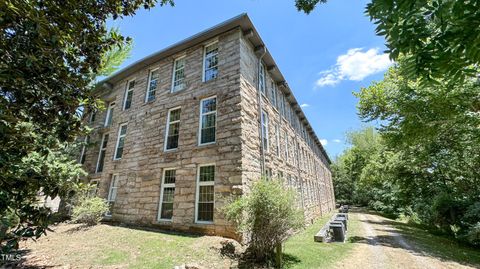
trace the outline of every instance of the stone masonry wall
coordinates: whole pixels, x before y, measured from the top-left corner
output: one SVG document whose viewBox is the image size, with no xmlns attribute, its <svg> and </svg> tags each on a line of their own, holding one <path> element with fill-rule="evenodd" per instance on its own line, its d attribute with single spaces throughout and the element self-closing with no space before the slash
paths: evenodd
<svg viewBox="0 0 480 269">
<path fill-rule="evenodd" d="M 334 209 L 335 203 L 330 169 L 324 156 L 317 156 L 298 132 L 292 126 L 273 103 L 273 95 L 271 91 L 274 82 L 266 70 L 266 95 L 261 95 L 262 107 L 269 117 L 268 131 L 269 141 L 268 152 L 265 152 L 265 168 L 269 171 L 262 174 L 271 173 L 272 178 L 283 180 L 285 184 L 296 189 L 300 199 L 299 204 L 305 211 L 305 219 L 310 222 L 317 217 Z M 261 161 L 260 116 L 258 91 L 257 87 L 258 83 L 257 70 L 259 56 L 255 54 L 252 44 L 243 36 L 240 41 L 241 65 L 240 84 L 242 100 L 242 162 L 243 168 L 242 177 L 245 185 L 249 186 L 262 176 Z M 277 87 L 277 104 L 281 99 L 279 94 L 281 89 Z M 277 142 L 276 128 L 278 128 L 279 141 Z M 286 137 L 288 135 L 288 145 Z"/>
<path fill-rule="evenodd" d="M 225 221 L 221 210 L 230 194 L 241 188 L 241 120 L 239 86 L 240 63 L 239 42 L 240 30 L 233 30 L 219 36 L 219 70 L 217 79 L 202 83 L 202 69 L 204 44 L 200 44 L 174 56 L 163 59 L 145 68 L 117 84 L 101 98 L 108 102 L 116 101 L 111 127 L 102 127 L 106 116 L 106 111 L 97 115 L 94 125 L 97 127 L 91 137 L 92 146 L 88 147 L 85 166 L 89 173 L 89 179 L 99 181 L 98 196 L 107 198 L 109 186 L 113 174 L 118 174 L 120 182 L 112 216 L 113 220 L 129 223 L 159 226 L 165 228 L 193 231 L 234 237 L 234 228 Z M 215 208 L 213 224 L 195 224 L 195 195 L 198 164 L 215 164 Z M 200 109 L 200 100 L 215 95 L 217 99 L 217 127 L 215 144 L 199 146 L 198 141 Z M 176 178 L 173 215 L 172 222 L 157 222 L 162 175 L 164 168 L 176 168 Z M 164 142 L 168 110 L 177 106 L 181 107 L 179 144 L 178 149 L 170 152 L 164 152 Z M 186 55 L 185 73 L 186 77 L 186 88 L 176 93 L 170 93 L 174 58 Z M 149 70 L 159 67 L 160 77 L 155 100 L 145 104 L 145 99 Z M 113 160 L 113 156 L 120 123 L 128 123 L 124 152 L 121 160 Z M 103 133 L 109 133 L 104 169 L 102 173 L 95 173 L 101 138 Z M 136 79 L 131 109 L 122 111 L 122 107 L 127 81 L 132 79 Z"/>
<path fill-rule="evenodd" d="M 219 53 L 219 70 L 217 79 L 202 83 L 204 45 L 210 43 L 213 39 L 156 62 L 115 84 L 112 90 L 105 90 L 101 97 L 106 103 L 115 102 L 112 125 L 103 128 L 106 111 L 97 114 L 93 123 L 94 131 L 90 136 L 90 145 L 86 151 L 85 169 L 89 172 L 88 180 L 99 182 L 98 196 L 107 198 L 112 175 L 117 175 L 119 180 L 117 196 L 112 213 L 112 220 L 127 223 L 154 226 L 163 228 L 237 237 L 234 227 L 225 220 L 221 211 L 228 199 L 248 191 L 250 185 L 262 176 L 259 101 L 257 87 L 257 56 L 248 40 L 243 37 L 240 28 L 218 35 Z M 316 154 L 301 136 L 281 114 L 271 101 L 271 79 L 267 72 L 267 95 L 261 97 L 264 111 L 269 115 L 269 151 L 265 153 L 266 169 L 272 172 L 272 177 L 282 179 L 286 185 L 296 188 L 299 194 L 299 205 L 305 209 L 305 219 L 310 221 L 334 208 L 333 189 L 329 167 L 325 156 Z M 215 163 L 215 208 L 213 224 L 200 224 L 195 222 L 195 203 L 198 165 Z M 216 144 L 198 146 L 200 99 L 217 96 L 217 113 Z M 176 179 L 172 221 L 157 221 L 163 171 L 170 168 L 176 168 Z M 179 145 L 177 150 L 165 152 L 164 147 L 168 109 L 181 107 Z M 185 55 L 185 72 L 186 88 L 176 93 L 170 93 L 174 59 Z M 149 71 L 159 67 L 160 77 L 155 100 L 145 103 Z M 122 160 L 113 160 L 119 125 L 128 123 Z M 103 172 L 95 173 L 102 135 L 109 133 Z M 135 84 L 131 109 L 122 110 L 127 82 L 133 79 Z M 275 128 L 279 128 L 278 152 Z"/>
</svg>

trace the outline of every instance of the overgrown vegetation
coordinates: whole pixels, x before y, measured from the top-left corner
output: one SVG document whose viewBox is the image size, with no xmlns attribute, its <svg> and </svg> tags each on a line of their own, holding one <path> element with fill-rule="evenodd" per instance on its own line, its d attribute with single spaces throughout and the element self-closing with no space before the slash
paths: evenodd
<svg viewBox="0 0 480 269">
<path fill-rule="evenodd" d="M 75 197 L 74 202 L 72 213 L 72 220 L 77 223 L 83 223 L 87 225 L 95 225 L 99 223 L 102 219 L 105 214 L 109 211 L 109 207 L 107 202 L 104 198 L 96 197 L 94 194 L 96 186 L 93 185 L 83 184 L 80 183 L 77 193 Z"/>
<path fill-rule="evenodd" d="M 368 121 L 379 119 L 382 123 L 377 133 L 372 127 L 348 134 L 352 147 L 346 151 L 338 158 L 333 167 L 337 198 L 350 202 L 367 205 L 376 210 L 395 216 L 406 216 L 412 220 L 474 244 L 478 244 L 478 226 L 480 222 L 479 206 L 480 192 L 480 130 L 480 86 L 476 80 L 472 79 L 462 83 L 451 81 L 446 78 L 444 83 L 434 85 L 422 83 L 417 79 L 409 76 L 409 72 L 404 72 L 404 68 L 408 68 L 401 59 L 386 75 L 383 81 L 375 83 L 356 94 L 360 99 L 358 107 L 360 117 Z"/>
<path fill-rule="evenodd" d="M 295 191 L 290 189 L 286 189 L 282 183 L 278 180 L 271 180 L 261 179 L 252 186 L 251 192 L 236 200 L 226 207 L 226 218 L 233 221 L 238 225 L 238 230 L 246 236 L 248 244 L 248 254 L 258 262 L 271 264 L 275 262 L 276 266 L 281 268 L 281 243 L 294 231 L 304 226 L 304 221 L 303 212 L 296 205 Z"/>
<path fill-rule="evenodd" d="M 75 160 L 78 156 L 76 138 L 88 134 L 88 129 L 82 123 L 84 115 L 101 107 L 95 96 L 95 80 L 97 76 L 111 73 L 125 57 L 125 48 L 129 48 L 129 41 L 115 30 L 107 31 L 106 19 L 132 15 L 139 7 L 151 8 L 156 2 L 139 0 L 126 2 L 110 1 L 21 1 L 9 0 L 0 2 L 0 112 L 0 141 L 2 148 L 0 155 L 0 215 L 2 219 L 0 238 L 0 253 L 7 253 L 18 247 L 19 240 L 32 237 L 37 238 L 44 234 L 53 219 L 52 211 L 38 203 L 37 195 L 67 197 L 74 188 L 77 181 L 84 173 Z M 159 1 L 161 4 L 174 3 L 170 1 Z"/>
</svg>

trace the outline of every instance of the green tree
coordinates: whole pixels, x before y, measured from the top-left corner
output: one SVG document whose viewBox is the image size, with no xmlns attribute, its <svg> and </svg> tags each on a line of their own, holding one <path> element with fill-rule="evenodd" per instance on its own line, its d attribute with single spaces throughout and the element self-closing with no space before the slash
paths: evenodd
<svg viewBox="0 0 480 269">
<path fill-rule="evenodd" d="M 227 219 L 234 222 L 238 226 L 238 230 L 248 239 L 248 252 L 257 262 L 268 263 L 274 261 L 277 267 L 281 267 L 281 244 L 292 232 L 304 226 L 303 212 L 296 205 L 296 192 L 291 189 L 286 189 L 281 181 L 261 179 L 253 185 L 249 193 L 234 201 L 226 207 L 225 211 Z"/>
<path fill-rule="evenodd" d="M 400 56 L 406 57 L 404 64 L 410 75 L 418 75 L 426 81 L 440 79 L 447 77 L 460 81 L 478 74 L 478 67 L 480 63 L 480 1 L 439 0 L 373 0 L 366 6 L 366 13 L 377 26 L 376 33 L 385 37 L 388 50 L 391 59 L 398 60 Z M 309 13 L 314 9 L 317 4 L 326 2 L 326 0 L 295 0 L 297 9 Z"/>
<path fill-rule="evenodd" d="M 97 109 L 101 105 L 95 98 L 95 76 L 107 74 L 125 51 L 125 47 L 129 48 L 129 41 L 116 31 L 107 31 L 106 19 L 133 15 L 139 7 L 149 8 L 154 6 L 155 1 L 133 1 L 121 2 L 110 0 L 100 2 L 91 0 L 83 1 L 13 1 L 0 1 L 0 106 L 0 141 L 2 148 L 0 155 L 0 212 L 2 226 L 0 230 L 0 251 L 5 252 L 17 247 L 19 239 L 31 237 L 38 237 L 45 233 L 52 218 L 51 212 L 47 208 L 36 206 L 37 194 L 41 193 L 47 196 L 65 195 L 72 185 L 83 173 L 80 167 L 74 163 L 68 150 L 72 149 L 75 139 L 88 131 L 82 124 L 83 112 Z M 174 2 L 170 1 L 160 1 L 161 5 Z"/>
<path fill-rule="evenodd" d="M 386 75 L 383 81 L 374 83 L 356 94 L 360 99 L 358 106 L 360 116 L 366 120 L 381 120 L 382 124 L 380 132 L 388 150 L 396 153 L 400 166 L 388 173 L 395 175 L 392 179 L 400 187 L 399 197 L 408 202 L 404 206 L 409 206 L 422 222 L 435 226 L 446 232 L 457 234 L 465 233 L 480 221 L 480 217 L 466 219 L 471 207 L 480 197 L 480 172 L 478 168 L 480 164 L 480 86 L 477 80 L 471 79 L 461 83 L 447 77 L 434 85 L 421 83 L 420 79 L 412 78 L 408 70 L 409 66 L 401 58 L 396 66 L 392 67 Z"/>
<path fill-rule="evenodd" d="M 342 153 L 334 162 L 332 166 L 334 187 L 336 198 L 339 202 L 367 205 L 369 200 L 367 196 L 359 191 L 359 184 L 364 168 L 372 157 L 378 152 L 381 145 L 381 139 L 379 135 L 373 127 L 365 127 L 363 129 L 347 133 L 347 142 L 352 146 Z"/>
</svg>

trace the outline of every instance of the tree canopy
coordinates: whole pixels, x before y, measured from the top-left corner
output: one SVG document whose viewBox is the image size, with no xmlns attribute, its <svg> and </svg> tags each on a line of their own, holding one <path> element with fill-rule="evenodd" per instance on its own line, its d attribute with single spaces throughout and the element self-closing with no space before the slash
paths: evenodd
<svg viewBox="0 0 480 269">
<path fill-rule="evenodd" d="M 8 0 L 0 2 L 0 92 L 0 141 L 2 148 L 0 155 L 0 251 L 5 252 L 18 246 L 18 240 L 27 237 L 38 237 L 44 233 L 53 218 L 49 209 L 37 205 L 37 195 L 41 193 L 47 196 L 65 195 L 72 183 L 85 173 L 80 166 L 74 163 L 67 150 L 78 136 L 86 134 L 87 130 L 82 124 L 82 112 L 94 110 L 99 106 L 94 93 L 96 76 L 107 74 L 113 70 L 124 57 L 125 47 L 129 47 L 129 39 L 124 37 L 117 31 L 108 31 L 106 24 L 107 19 L 134 15 L 137 8 L 152 8 L 158 1 L 141 0 L 125 1 L 108 0 L 104 1 L 87 0 L 83 1 L 62 0 L 54 1 L 29 1 Z M 161 0 L 160 5 L 173 4 L 173 1 Z"/>
<path fill-rule="evenodd" d="M 472 78 L 465 83 L 451 82 L 446 78 L 437 85 L 420 83 L 420 79 L 410 78 L 404 68 L 404 63 L 402 59 L 387 72 L 383 81 L 377 82 L 355 94 L 359 99 L 358 108 L 359 117 L 367 121 L 378 120 L 382 123 L 376 132 L 371 127 L 348 134 L 352 146 L 335 161 L 333 168 L 336 197 L 348 202 L 362 204 L 391 215 L 403 216 L 475 244 L 479 244 L 480 202 L 480 176 L 478 168 L 480 164 L 480 84 Z"/>
</svg>

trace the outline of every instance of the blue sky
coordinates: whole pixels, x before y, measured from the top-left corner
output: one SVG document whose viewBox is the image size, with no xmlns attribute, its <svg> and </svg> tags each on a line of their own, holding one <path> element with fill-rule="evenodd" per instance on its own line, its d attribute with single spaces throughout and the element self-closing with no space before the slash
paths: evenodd
<svg viewBox="0 0 480 269">
<path fill-rule="evenodd" d="M 375 35 L 374 25 L 364 13 L 367 1 L 355 0 L 331 0 L 326 4 L 320 5 L 309 15 L 297 11 L 294 5 L 294 0 L 230 0 L 226 1 L 198 0 L 181 1 L 177 0 L 174 7 L 157 7 L 149 11 L 141 10 L 133 17 L 129 17 L 109 23 L 110 26 L 118 26 L 122 34 L 134 38 L 134 46 L 131 57 L 125 61 L 122 67 L 172 44 L 246 11 L 247 12 L 289 84 L 315 131 L 332 159 L 345 149 L 345 132 L 358 128 L 364 125 L 357 116 L 355 107 L 358 100 L 351 93 L 369 85 L 374 80 L 381 80 L 384 72 L 390 63 L 387 56 L 383 54 L 384 46 L 384 39 Z"/>
</svg>

